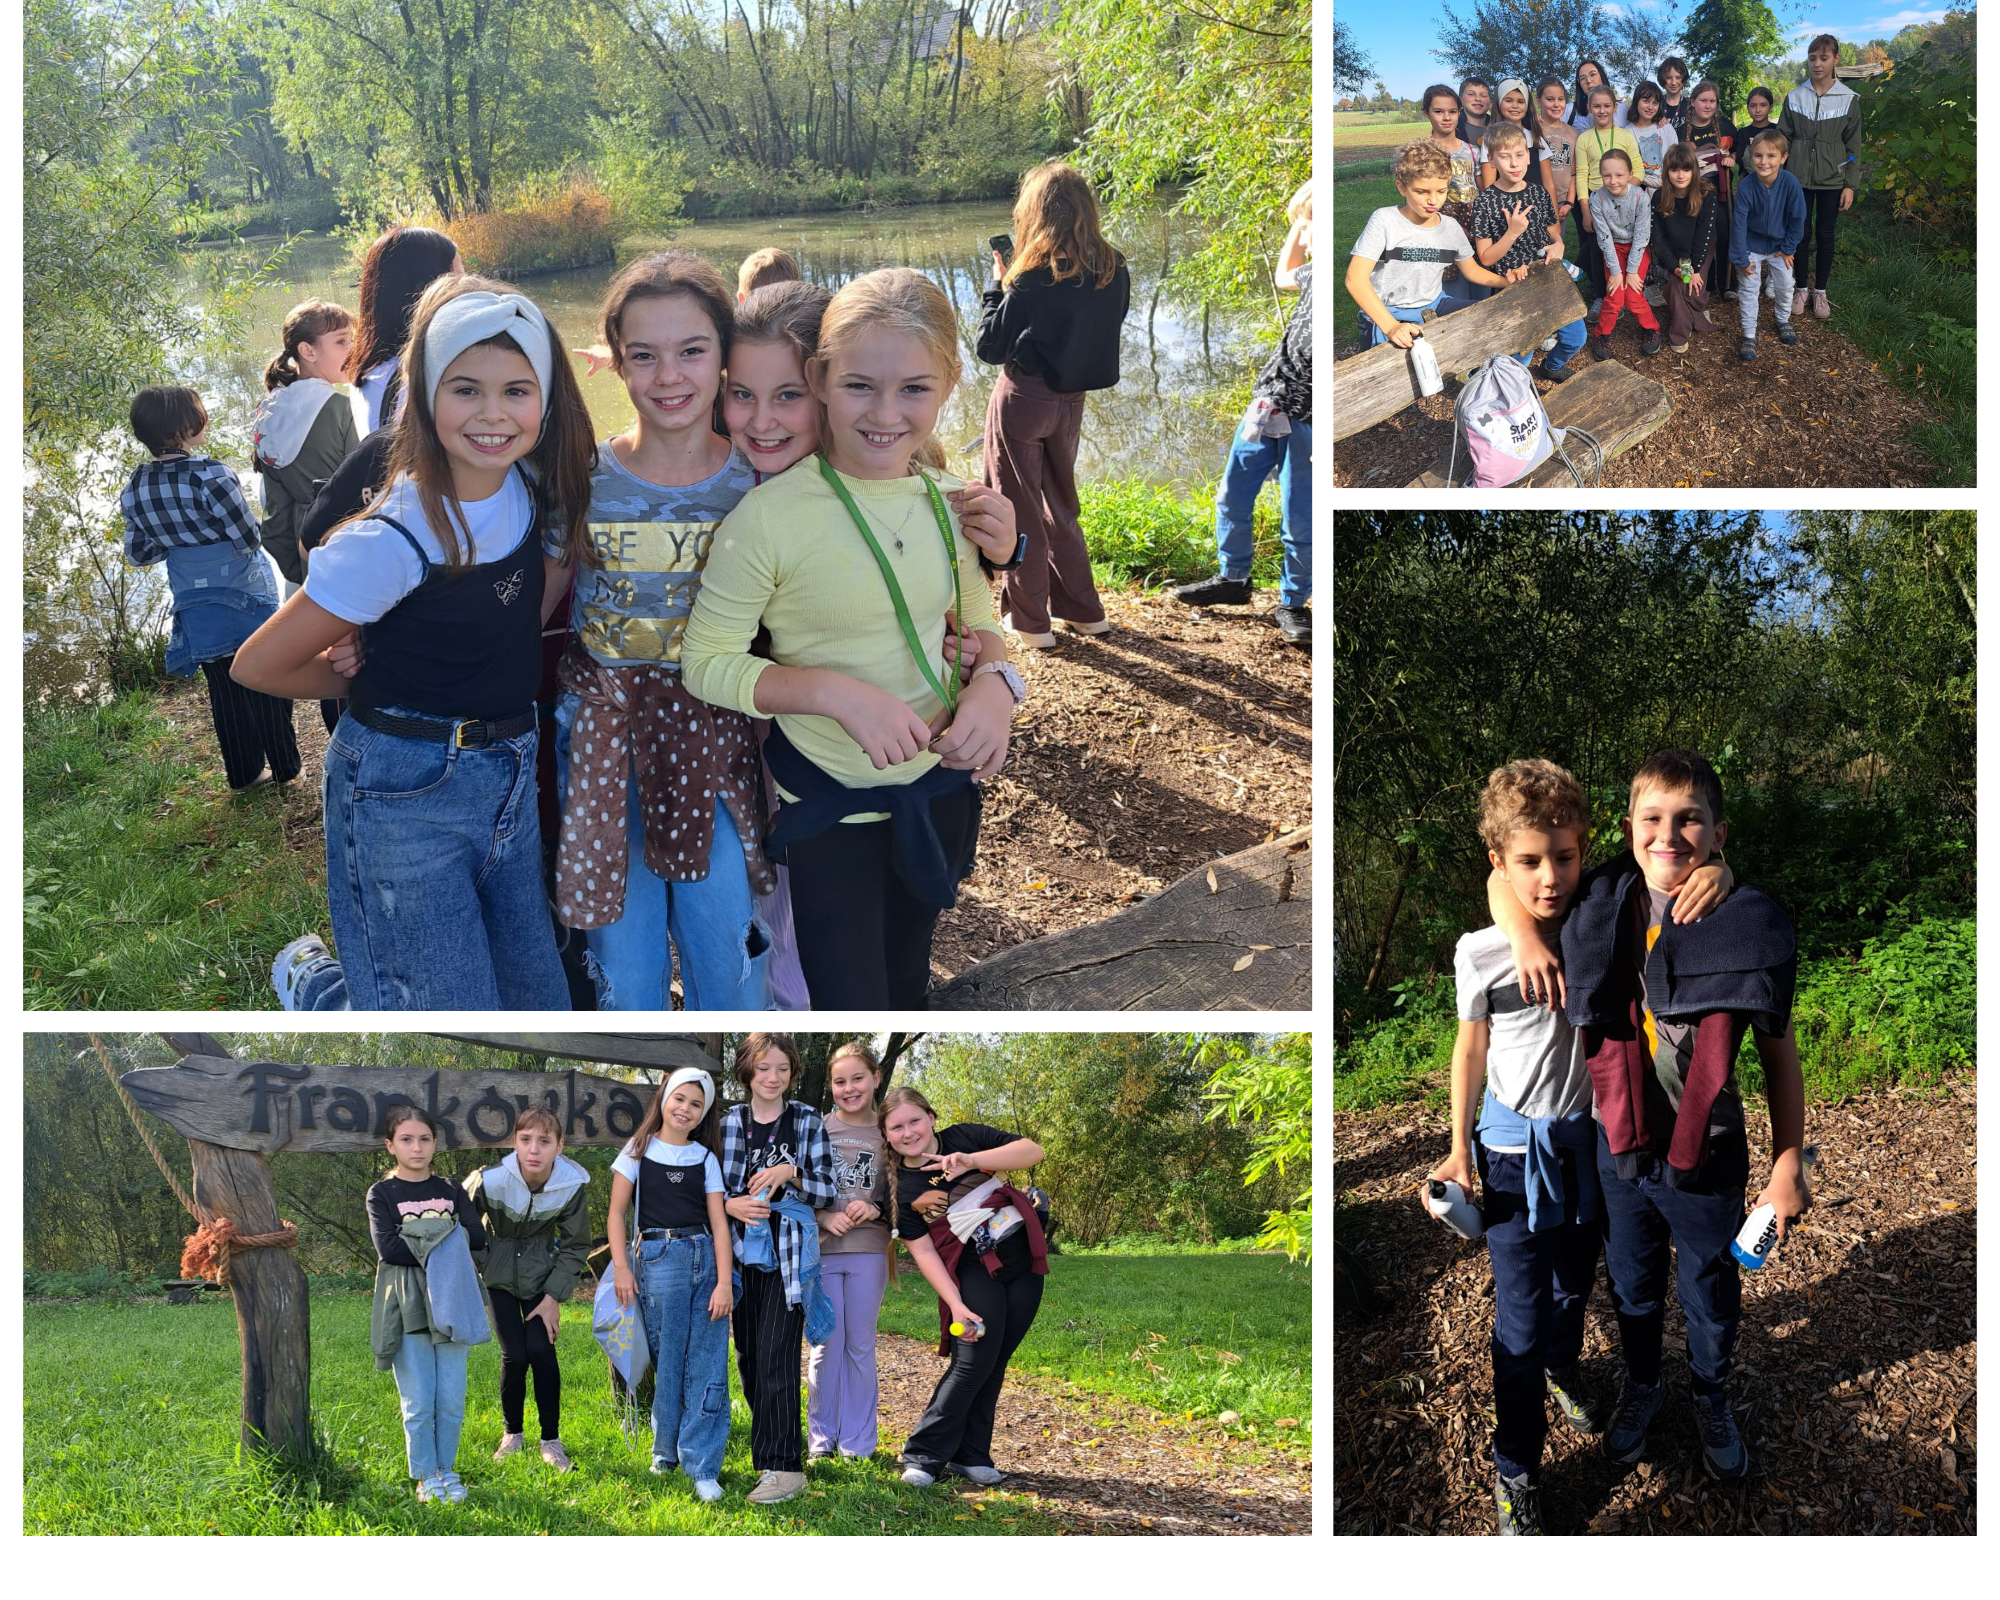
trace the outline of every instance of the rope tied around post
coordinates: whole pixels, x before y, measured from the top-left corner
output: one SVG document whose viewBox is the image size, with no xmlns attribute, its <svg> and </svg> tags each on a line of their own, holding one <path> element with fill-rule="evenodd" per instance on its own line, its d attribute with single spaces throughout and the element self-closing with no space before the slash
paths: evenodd
<svg viewBox="0 0 2000 1600">
<path fill-rule="evenodd" d="M 255 1248 L 295 1248 L 298 1236 L 297 1224 L 281 1221 L 278 1231 L 253 1234 L 242 1233 L 231 1218 L 217 1216 L 198 1203 L 182 1185 L 140 1117 L 140 1109 L 121 1081 L 106 1047 L 94 1033 L 90 1038 L 104 1071 L 134 1127 L 180 1204 L 198 1223 L 197 1231 L 186 1239 L 180 1266 L 182 1277 L 199 1276 L 227 1287 L 230 1283 L 230 1262 L 233 1252 Z"/>
</svg>

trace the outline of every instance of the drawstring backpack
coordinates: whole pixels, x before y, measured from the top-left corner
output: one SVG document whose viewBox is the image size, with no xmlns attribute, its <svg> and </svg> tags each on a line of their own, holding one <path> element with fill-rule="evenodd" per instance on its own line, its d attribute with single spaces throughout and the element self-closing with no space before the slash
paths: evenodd
<svg viewBox="0 0 2000 1600">
<path fill-rule="evenodd" d="M 1472 487 L 1503 487 L 1514 483 L 1558 453 L 1578 487 L 1595 486 L 1601 481 L 1603 455 L 1598 441 L 1582 429 L 1553 430 L 1527 367 L 1508 353 L 1490 357 L 1471 375 L 1455 401 L 1452 451 L 1446 483 L 1457 486 L 1457 461 L 1462 441 L 1470 458 Z M 1591 454 L 1589 484 L 1566 447 L 1573 434 Z"/>
</svg>

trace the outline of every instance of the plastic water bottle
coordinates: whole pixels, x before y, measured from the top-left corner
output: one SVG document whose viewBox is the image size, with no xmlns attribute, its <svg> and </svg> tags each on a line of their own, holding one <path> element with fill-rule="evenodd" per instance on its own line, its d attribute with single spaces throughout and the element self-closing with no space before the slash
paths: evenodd
<svg viewBox="0 0 2000 1600">
<path fill-rule="evenodd" d="M 975 1342 L 983 1336 L 984 1326 L 980 1319 L 974 1318 L 970 1323 L 954 1320 L 949 1325 L 949 1331 L 955 1337 L 965 1339 L 969 1342 Z"/>
<path fill-rule="evenodd" d="M 1476 1240 L 1483 1235 L 1483 1218 L 1478 1208 L 1469 1200 L 1460 1186 L 1454 1182 L 1433 1179 L 1428 1181 L 1426 1204 L 1432 1215 L 1444 1222 L 1447 1227 L 1467 1240 Z"/>
<path fill-rule="evenodd" d="M 1759 1206 L 1751 1213 L 1730 1246 L 1730 1254 L 1739 1265 L 1749 1270 L 1762 1269 L 1777 1241 L 1777 1227 L 1775 1207 L 1768 1203 Z M 1802 1153 L 1801 1162 L 1802 1172 L 1810 1169 L 1817 1157 L 1816 1147 L 1807 1147 Z"/>
</svg>

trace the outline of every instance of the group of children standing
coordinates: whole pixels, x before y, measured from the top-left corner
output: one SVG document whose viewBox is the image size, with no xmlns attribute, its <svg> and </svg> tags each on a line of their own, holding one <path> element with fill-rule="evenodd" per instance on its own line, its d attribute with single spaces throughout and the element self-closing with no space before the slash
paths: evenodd
<svg viewBox="0 0 2000 1600">
<path fill-rule="evenodd" d="M 1853 203 L 1862 121 L 1859 99 L 1835 77 L 1839 41 L 1822 34 L 1808 47 L 1808 80 L 1788 95 L 1774 123 L 1774 92 L 1760 85 L 1746 97 L 1751 120 L 1740 128 L 1721 110 L 1718 86 L 1703 80 L 1690 90 L 1687 64 L 1671 56 L 1622 103 L 1594 60 L 1578 66 L 1574 102 L 1562 80 L 1503 80 L 1496 94 L 1480 78 L 1428 88 L 1421 104 L 1432 134 L 1398 151 L 1394 176 L 1404 204 L 1375 211 L 1354 247 L 1346 284 L 1363 313 L 1370 342 L 1408 346 L 1427 312 L 1449 314 L 1521 278 L 1535 261 L 1563 262 L 1565 218 L 1577 216 L 1575 276 L 1591 286 L 1592 353 L 1602 360 L 1620 314 L 1628 311 L 1646 334 L 1640 353 L 1683 352 L 1694 333 L 1715 331 L 1707 315 L 1712 291 L 1735 279 L 1742 360 L 1755 360 L 1759 291 L 1772 297 L 1779 341 L 1795 343 L 1794 317 L 1829 318 L 1836 217 Z M 1572 360 L 1586 338 L 1581 318 L 1545 342 L 1541 376 L 1558 384 L 1573 374 Z M 1809 271 L 1794 272 L 1795 257 L 1810 226 L 1816 250 Z M 1668 310 L 1664 330 L 1646 296 L 1648 282 L 1660 283 Z"/>
<path fill-rule="evenodd" d="M 999 1174 L 1032 1167 L 1044 1157 L 1036 1142 L 975 1122 L 940 1128 L 927 1099 L 906 1086 L 881 1097 L 878 1058 L 860 1041 L 839 1048 L 830 1062 L 831 1116 L 793 1099 L 801 1058 L 788 1034 L 750 1033 L 736 1049 L 733 1074 L 747 1098 L 724 1111 L 712 1076 L 698 1067 L 673 1071 L 614 1163 L 608 1217 L 613 1290 L 620 1305 L 637 1307 L 653 1370 L 652 1473 L 685 1474 L 697 1499 L 716 1502 L 732 1416 L 726 1354 L 733 1337 L 741 1389 L 751 1417 L 752 1505 L 780 1504 L 804 1492 L 809 1458 L 869 1459 L 877 1450 L 876 1325 L 900 1240 L 938 1296 L 950 1364 L 903 1451 L 904 1482 L 926 1488 L 947 1472 L 986 1486 L 1001 1480 L 990 1442 L 1006 1364 L 1032 1326 L 1048 1264 L 1039 1219 L 1023 1218 L 1002 1237 L 965 1247 L 943 1213 Z M 564 1154 L 561 1123 L 536 1107 L 517 1117 L 513 1152 L 460 1185 L 432 1171 L 436 1130 L 422 1108 L 397 1104 L 383 1118 L 393 1172 L 371 1187 L 366 1201 L 379 1260 L 370 1337 L 378 1367 L 395 1371 L 410 1471 L 419 1500 L 454 1503 L 468 1495 L 456 1469 L 471 1346 L 499 1337 L 503 1428 L 496 1461 L 524 1450 L 526 1389 L 533 1378 L 541 1458 L 562 1473 L 574 1465 L 561 1436 L 561 1376 L 554 1350 L 563 1306 L 585 1268 L 590 1247 L 587 1171 Z M 809 1345 L 807 1424 L 800 1426 L 801 1341 Z"/>
</svg>

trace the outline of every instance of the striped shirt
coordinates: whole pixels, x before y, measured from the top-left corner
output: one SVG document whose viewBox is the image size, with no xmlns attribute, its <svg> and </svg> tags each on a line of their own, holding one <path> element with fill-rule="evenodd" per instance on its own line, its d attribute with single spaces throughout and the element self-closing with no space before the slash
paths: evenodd
<svg viewBox="0 0 2000 1600">
<path fill-rule="evenodd" d="M 143 567 L 161 562 L 175 549 L 230 543 L 247 556 L 262 547 L 259 527 L 233 470 L 210 457 L 189 456 L 147 462 L 136 468 L 121 495 L 120 504 L 125 523 L 125 552 L 131 563 Z"/>
</svg>

